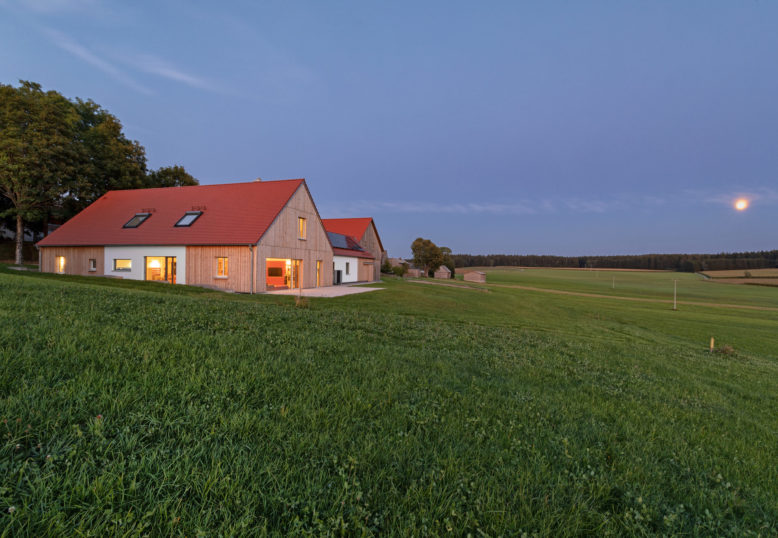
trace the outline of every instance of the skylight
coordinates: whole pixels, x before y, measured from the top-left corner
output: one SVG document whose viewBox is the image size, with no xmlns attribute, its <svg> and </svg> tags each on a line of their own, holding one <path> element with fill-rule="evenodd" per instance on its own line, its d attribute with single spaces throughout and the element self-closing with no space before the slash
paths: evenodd
<svg viewBox="0 0 778 538">
<path fill-rule="evenodd" d="M 149 218 L 150 213 L 137 213 L 134 217 L 129 220 L 122 228 L 136 228 L 140 226 L 145 220 Z"/>
<path fill-rule="evenodd" d="M 187 211 L 183 217 L 174 225 L 177 227 L 187 227 L 192 225 L 203 212 L 201 211 Z"/>
</svg>

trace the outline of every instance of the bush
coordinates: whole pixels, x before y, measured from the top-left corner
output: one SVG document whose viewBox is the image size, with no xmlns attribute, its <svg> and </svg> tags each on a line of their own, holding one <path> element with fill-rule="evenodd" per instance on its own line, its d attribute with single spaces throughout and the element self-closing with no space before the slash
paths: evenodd
<svg viewBox="0 0 778 538">
<path fill-rule="evenodd" d="M 384 273 L 392 273 L 393 271 L 392 267 L 388 259 L 383 262 L 383 263 L 381 267 L 381 272 Z"/>
<path fill-rule="evenodd" d="M 396 276 L 401 277 L 407 272 L 407 266 L 405 265 L 401 265 L 393 267 L 392 266 L 392 271 Z"/>
</svg>

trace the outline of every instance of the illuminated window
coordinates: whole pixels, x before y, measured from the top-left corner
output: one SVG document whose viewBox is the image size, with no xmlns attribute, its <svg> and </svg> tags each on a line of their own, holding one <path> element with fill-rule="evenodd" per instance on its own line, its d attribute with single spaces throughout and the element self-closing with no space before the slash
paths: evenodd
<svg viewBox="0 0 778 538">
<path fill-rule="evenodd" d="M 216 278 L 224 278 L 228 277 L 228 257 L 217 257 L 217 269 Z"/>
<path fill-rule="evenodd" d="M 113 271 L 131 271 L 132 267 L 131 259 L 113 259 Z"/>
<path fill-rule="evenodd" d="M 316 285 L 317 287 L 321 286 L 321 281 L 322 261 L 317 259 L 316 264 Z"/>
<path fill-rule="evenodd" d="M 346 262 L 345 267 L 345 274 L 348 275 L 350 274 L 350 263 L 348 262 Z"/>
<path fill-rule="evenodd" d="M 298 217 L 298 238 L 302 240 L 306 239 L 306 219 L 301 217 Z"/>
<path fill-rule="evenodd" d="M 199 217 L 204 212 L 200 211 L 189 211 L 174 225 L 177 227 L 188 227 L 192 225 Z"/>
<path fill-rule="evenodd" d="M 123 228 L 136 228 L 140 226 L 145 220 L 149 218 L 150 213 L 138 213 L 124 225 Z"/>
<path fill-rule="evenodd" d="M 66 264 L 65 257 L 63 256 L 56 256 L 55 261 L 55 268 L 57 273 L 65 273 L 65 268 Z"/>
<path fill-rule="evenodd" d="M 88 268 L 89 272 L 94 272 L 97 270 L 97 266 L 96 259 L 89 259 L 89 264 Z"/>
</svg>

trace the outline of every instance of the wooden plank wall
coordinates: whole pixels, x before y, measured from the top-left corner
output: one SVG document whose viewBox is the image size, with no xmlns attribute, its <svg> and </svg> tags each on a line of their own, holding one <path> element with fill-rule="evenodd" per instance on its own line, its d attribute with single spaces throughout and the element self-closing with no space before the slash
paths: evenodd
<svg viewBox="0 0 778 538">
<path fill-rule="evenodd" d="M 357 258 L 358 262 L 358 281 L 367 281 L 369 282 L 374 280 L 374 260 L 366 260 L 361 258 Z"/>
<path fill-rule="evenodd" d="M 186 280 L 188 285 L 204 285 L 246 293 L 251 292 L 251 252 L 248 246 L 186 246 Z M 228 257 L 228 276 L 224 278 L 217 278 L 217 257 Z"/>
<path fill-rule="evenodd" d="M 56 273 L 55 261 L 57 256 L 65 256 L 65 274 L 91 276 L 104 276 L 104 248 L 101 246 L 90 246 L 88 247 L 40 247 L 41 272 Z M 97 264 L 97 270 L 89 272 L 89 259 L 95 259 Z"/>
<path fill-rule="evenodd" d="M 256 250 L 256 291 L 266 291 L 266 271 L 265 262 L 266 258 L 297 259 L 302 260 L 303 288 L 316 287 L 316 260 L 322 260 L 322 270 L 321 281 L 324 286 L 331 285 L 333 278 L 333 256 L 332 249 L 312 200 L 306 188 L 302 185 L 293 196 L 261 239 Z M 298 217 L 306 218 L 307 232 L 305 241 L 298 239 Z"/>
<path fill-rule="evenodd" d="M 374 264 L 373 277 L 366 279 L 370 281 L 380 281 L 380 268 L 385 255 L 385 252 L 381 250 L 381 246 L 375 229 L 372 223 L 367 228 L 363 236 L 360 241 L 361 246 L 375 257 Z"/>
</svg>

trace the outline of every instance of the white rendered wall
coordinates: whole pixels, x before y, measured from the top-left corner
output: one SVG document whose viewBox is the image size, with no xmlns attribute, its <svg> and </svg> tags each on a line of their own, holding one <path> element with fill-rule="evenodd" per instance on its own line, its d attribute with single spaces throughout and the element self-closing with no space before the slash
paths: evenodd
<svg viewBox="0 0 778 538">
<path fill-rule="evenodd" d="M 149 256 L 171 256 L 176 257 L 176 284 L 186 284 L 186 246 L 117 246 L 113 247 L 105 246 L 104 253 L 105 275 L 137 280 L 145 280 L 145 272 L 144 257 Z M 114 271 L 114 259 L 131 259 L 132 271 Z"/>
<path fill-rule="evenodd" d="M 355 257 L 348 257 L 333 255 L 334 269 L 336 271 L 340 270 L 342 273 L 342 283 L 355 282 L 358 280 L 358 265 L 359 259 Z M 346 275 L 346 262 L 348 262 L 350 273 Z M 333 273 L 333 279 L 334 277 L 334 271 Z"/>
</svg>

